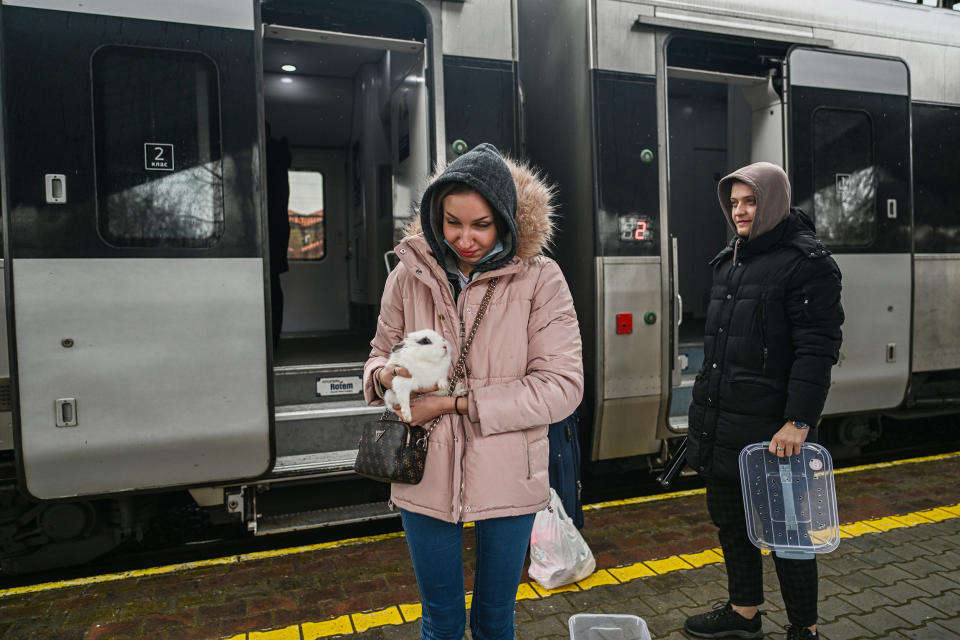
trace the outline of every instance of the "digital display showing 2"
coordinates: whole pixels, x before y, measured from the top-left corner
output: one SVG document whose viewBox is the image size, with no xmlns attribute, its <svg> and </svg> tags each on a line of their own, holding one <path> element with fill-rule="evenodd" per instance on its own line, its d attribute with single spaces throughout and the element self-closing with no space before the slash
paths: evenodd
<svg viewBox="0 0 960 640">
<path fill-rule="evenodd" d="M 622 242 L 641 243 L 648 243 L 653 241 L 650 217 L 638 215 L 621 215 L 619 218 L 619 237 Z"/>
</svg>

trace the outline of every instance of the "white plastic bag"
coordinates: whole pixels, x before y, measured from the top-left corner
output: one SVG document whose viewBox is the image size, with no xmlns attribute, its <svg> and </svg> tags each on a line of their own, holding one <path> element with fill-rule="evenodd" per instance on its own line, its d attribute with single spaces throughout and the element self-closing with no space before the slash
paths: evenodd
<svg viewBox="0 0 960 640">
<path fill-rule="evenodd" d="M 527 573 L 544 588 L 552 589 L 581 580 L 592 574 L 595 568 L 595 560 L 588 546 L 568 515 L 564 511 L 561 501 L 555 490 L 550 488 L 550 500 L 547 508 L 536 514 L 530 541 L 530 565 Z"/>
</svg>

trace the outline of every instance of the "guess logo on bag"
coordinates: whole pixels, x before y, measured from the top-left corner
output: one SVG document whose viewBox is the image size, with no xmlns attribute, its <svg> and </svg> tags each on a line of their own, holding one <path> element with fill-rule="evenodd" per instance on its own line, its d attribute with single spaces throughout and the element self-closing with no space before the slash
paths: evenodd
<svg viewBox="0 0 960 640">
<path fill-rule="evenodd" d="M 380 440 L 380 439 L 386 431 L 385 429 L 379 429 L 375 431 L 376 436 L 376 440 Z"/>
</svg>

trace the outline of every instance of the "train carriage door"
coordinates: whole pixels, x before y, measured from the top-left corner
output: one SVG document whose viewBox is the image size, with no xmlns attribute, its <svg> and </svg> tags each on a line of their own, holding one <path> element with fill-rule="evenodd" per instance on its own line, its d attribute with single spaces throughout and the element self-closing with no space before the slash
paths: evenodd
<svg viewBox="0 0 960 640">
<path fill-rule="evenodd" d="M 812 216 L 820 240 L 831 249 L 843 275 L 842 303 L 848 312 L 843 329 L 844 339 L 824 414 L 839 413 L 898 406 L 904 396 L 909 375 L 911 306 L 911 253 L 910 94 L 909 71 L 903 60 L 859 55 L 795 46 L 787 56 L 788 167 L 793 187 L 794 203 Z"/>
<path fill-rule="evenodd" d="M 203 2 L 4 0 L 2 14 L 4 109 L 4 230 L 8 260 L 6 276 L 15 395 L 15 439 L 19 469 L 29 493 L 38 498 L 54 498 L 235 480 L 259 475 L 270 469 L 272 454 L 261 187 L 258 23 L 253 0 L 207 0 Z"/>
</svg>

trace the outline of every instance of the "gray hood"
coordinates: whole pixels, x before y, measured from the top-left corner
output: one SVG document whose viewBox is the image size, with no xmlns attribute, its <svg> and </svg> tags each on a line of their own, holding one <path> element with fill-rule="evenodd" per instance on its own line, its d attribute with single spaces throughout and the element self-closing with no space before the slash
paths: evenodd
<svg viewBox="0 0 960 640">
<path fill-rule="evenodd" d="M 420 223 L 428 244 L 442 265 L 451 273 L 456 273 L 456 257 L 442 242 L 443 237 L 440 207 L 444 195 L 454 183 L 463 183 L 474 189 L 484 197 L 505 224 L 507 231 L 500 239 L 504 247 L 499 254 L 483 264 L 475 266 L 478 272 L 492 270 L 508 263 L 517 253 L 517 229 L 515 218 L 517 207 L 517 189 L 510 169 L 494 145 L 487 143 L 482 143 L 453 161 L 429 185 L 423 195 L 420 208 Z"/>
<path fill-rule="evenodd" d="M 790 210 L 791 188 L 786 174 L 779 166 L 766 162 L 758 162 L 741 168 L 723 178 L 718 185 L 718 197 L 729 226 L 736 234 L 736 227 L 733 221 L 730 200 L 733 182 L 741 182 L 749 186 L 754 192 L 757 202 L 757 207 L 754 219 L 747 241 L 752 240 L 771 230 L 788 217 Z"/>
</svg>

